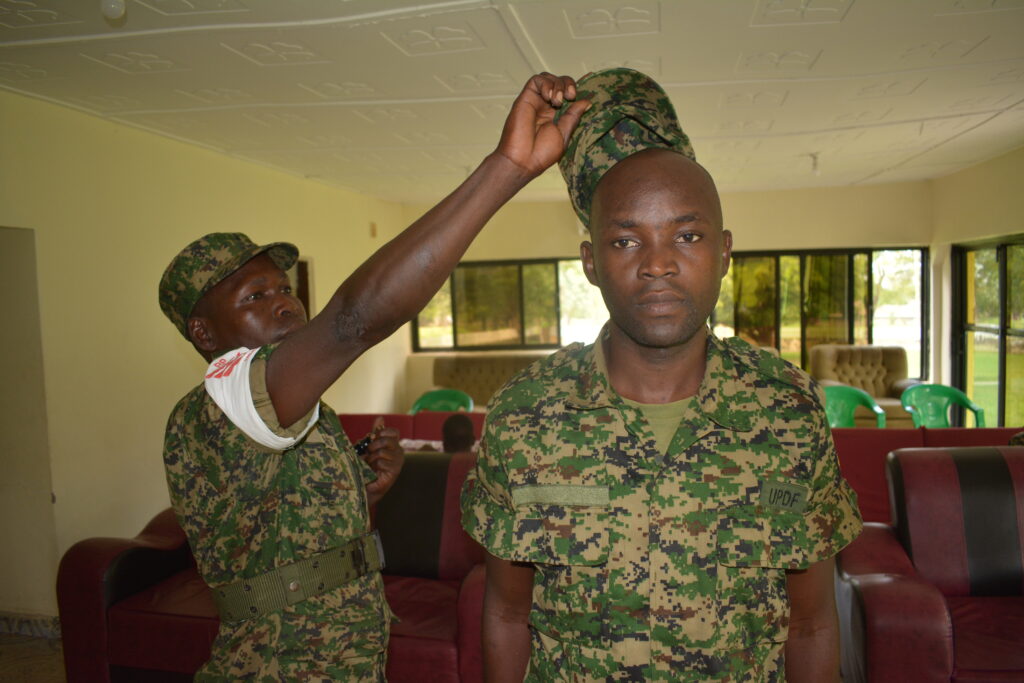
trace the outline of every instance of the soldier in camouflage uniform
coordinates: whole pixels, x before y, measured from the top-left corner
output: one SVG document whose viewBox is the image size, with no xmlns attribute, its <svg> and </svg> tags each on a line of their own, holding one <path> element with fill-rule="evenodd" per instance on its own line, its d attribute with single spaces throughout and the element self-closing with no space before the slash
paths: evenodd
<svg viewBox="0 0 1024 683">
<path fill-rule="evenodd" d="M 575 209 L 591 234 L 580 250 L 587 278 L 601 290 L 611 317 L 594 345 L 571 345 L 514 377 L 490 403 L 478 465 L 463 489 L 463 527 L 488 550 L 483 632 L 485 673 L 488 680 L 575 681 L 838 681 L 838 636 L 832 588 L 833 557 L 862 527 L 853 493 L 840 474 L 818 386 L 797 367 L 737 339 L 717 340 L 707 327 L 731 253 L 731 235 L 722 229 L 721 207 L 711 177 L 697 164 L 668 99 L 657 84 L 635 71 L 615 68 L 580 79 L 579 94 L 591 101 L 561 163 Z"/>
<path fill-rule="evenodd" d="M 514 102 L 498 147 L 456 191 L 370 258 L 340 286 L 322 312 L 307 322 L 303 306 L 292 294 L 286 271 L 297 259 L 297 249 L 287 242 L 258 246 L 241 233 L 213 233 L 193 242 L 175 257 L 161 278 L 160 308 L 209 363 L 203 382 L 180 400 L 168 420 L 164 456 L 172 503 L 222 618 L 209 660 L 196 676 L 199 681 L 382 681 L 391 614 L 383 594 L 380 545 L 370 532 L 368 509 L 396 480 L 402 460 L 395 430 L 378 431 L 365 462 L 356 456 L 333 411 L 319 398 L 356 358 L 414 316 L 444 282 L 475 235 L 498 208 L 530 180 L 558 160 L 587 102 L 566 103 L 576 95 L 573 79 L 542 74 L 532 78 Z"/>
</svg>

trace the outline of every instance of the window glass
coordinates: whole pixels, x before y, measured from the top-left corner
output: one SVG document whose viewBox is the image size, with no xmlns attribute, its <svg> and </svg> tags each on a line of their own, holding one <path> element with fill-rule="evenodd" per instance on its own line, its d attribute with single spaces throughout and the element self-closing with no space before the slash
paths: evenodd
<svg viewBox="0 0 1024 683">
<path fill-rule="evenodd" d="M 1008 336 L 1007 341 L 1005 406 L 1005 415 L 1004 424 L 1008 426 L 1024 426 L 1024 337 L 1014 336 Z"/>
<path fill-rule="evenodd" d="M 847 276 L 847 258 L 846 254 L 832 255 L 812 254 L 805 257 L 805 264 L 803 288 L 803 299 L 806 330 L 805 334 L 808 350 L 819 344 L 828 343 L 848 343 L 847 289 L 849 280 Z"/>
<path fill-rule="evenodd" d="M 522 317 L 520 307 L 520 280 L 518 265 L 467 265 L 454 270 L 455 345 L 466 347 L 480 347 L 517 345 L 521 343 Z"/>
<path fill-rule="evenodd" d="M 599 290 L 588 281 L 583 270 L 581 260 L 566 260 L 558 262 L 559 315 L 561 342 L 564 345 L 575 342 L 590 343 L 594 341 L 602 326 L 609 317 Z"/>
<path fill-rule="evenodd" d="M 853 255 L 853 312 L 854 329 L 853 344 L 868 344 L 869 334 L 868 305 L 869 301 L 868 290 L 868 285 L 870 281 L 871 255 L 867 253 L 858 253 Z"/>
<path fill-rule="evenodd" d="M 801 306 L 800 283 L 800 257 L 794 255 L 779 257 L 780 281 L 780 352 L 783 358 L 797 365 L 801 365 Z"/>
<path fill-rule="evenodd" d="M 449 348 L 454 345 L 453 327 L 452 326 L 451 287 L 449 279 L 417 317 L 417 331 L 419 347 L 424 349 Z"/>
<path fill-rule="evenodd" d="M 525 344 L 530 345 L 558 344 L 558 299 L 556 289 L 556 272 L 554 263 L 526 264 L 522 269 L 524 320 L 525 324 Z"/>
<path fill-rule="evenodd" d="M 1024 330 L 1024 245 L 1010 245 L 1007 249 L 1007 277 L 1008 283 L 1007 320 L 1011 329 Z"/>
<path fill-rule="evenodd" d="M 913 250 L 884 250 L 874 252 L 872 259 L 874 304 L 872 332 L 874 344 L 885 346 L 903 346 L 907 352 L 909 377 L 921 377 L 921 313 L 922 309 L 921 274 L 921 251 Z"/>
<path fill-rule="evenodd" d="M 720 295 L 713 314 L 713 329 L 716 336 L 721 339 L 735 336 L 735 330 L 734 311 L 735 307 L 734 298 L 734 289 L 733 270 L 736 266 L 735 261 L 722 280 Z"/>
<path fill-rule="evenodd" d="M 775 275 L 776 258 L 768 255 L 763 257 L 745 257 L 734 259 L 732 271 L 734 287 L 736 335 L 756 346 L 766 346 L 777 347 L 775 329 L 775 314 L 778 304 Z"/>
<path fill-rule="evenodd" d="M 975 331 L 967 333 L 967 341 L 966 394 L 984 409 L 986 417 L 986 424 L 996 425 L 998 417 L 998 366 L 999 360 L 998 356 L 999 336 L 995 333 Z M 969 420 L 967 427 L 972 424 Z"/>
<path fill-rule="evenodd" d="M 968 307 L 973 316 L 969 315 L 968 321 L 977 325 L 992 326 L 999 326 L 999 268 L 995 249 L 986 249 L 970 252 L 973 257 L 973 267 L 968 270 Z"/>
</svg>

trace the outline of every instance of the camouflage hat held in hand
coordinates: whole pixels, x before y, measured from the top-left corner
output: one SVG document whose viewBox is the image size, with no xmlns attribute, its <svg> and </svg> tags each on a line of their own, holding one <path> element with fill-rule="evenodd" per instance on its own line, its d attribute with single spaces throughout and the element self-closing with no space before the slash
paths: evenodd
<svg viewBox="0 0 1024 683">
<path fill-rule="evenodd" d="M 196 304 L 206 292 L 229 276 L 257 255 L 267 252 L 277 266 L 284 270 L 289 269 L 298 258 L 298 250 L 292 243 L 280 242 L 259 246 L 243 233 L 210 233 L 196 240 L 183 249 L 170 263 L 162 276 L 159 287 L 159 301 L 161 309 L 184 337 L 188 340 L 187 322 Z"/>
<path fill-rule="evenodd" d="M 569 141 L 566 151 L 559 163 L 574 208 L 582 223 L 589 227 L 591 201 L 599 180 L 614 164 L 639 151 L 650 148 L 663 148 L 680 153 L 692 160 L 696 160 L 688 137 L 681 129 L 674 109 L 668 97 L 659 85 L 646 75 L 628 68 L 615 68 L 592 73 L 577 82 L 577 99 L 588 99 L 591 103 Z"/>
</svg>

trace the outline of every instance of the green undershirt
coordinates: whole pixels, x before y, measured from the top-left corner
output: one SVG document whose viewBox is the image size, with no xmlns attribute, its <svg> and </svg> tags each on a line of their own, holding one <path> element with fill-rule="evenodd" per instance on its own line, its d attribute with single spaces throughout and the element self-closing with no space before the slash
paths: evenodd
<svg viewBox="0 0 1024 683">
<path fill-rule="evenodd" d="M 641 411 L 654 434 L 656 447 L 661 454 L 666 454 L 688 405 L 694 401 L 694 397 L 689 397 L 678 401 L 661 404 L 649 404 L 641 403 L 621 397 L 625 403 Z"/>
</svg>

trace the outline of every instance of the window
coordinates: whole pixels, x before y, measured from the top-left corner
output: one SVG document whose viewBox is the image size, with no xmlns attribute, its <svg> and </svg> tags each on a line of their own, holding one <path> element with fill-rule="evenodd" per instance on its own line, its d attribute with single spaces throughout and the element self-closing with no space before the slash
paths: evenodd
<svg viewBox="0 0 1024 683">
<path fill-rule="evenodd" d="M 808 350 L 817 344 L 838 343 L 897 345 L 907 349 L 909 376 L 922 376 L 925 353 L 927 253 L 921 249 L 905 249 L 748 253 L 736 252 L 713 318 L 717 335 L 725 337 L 735 334 L 755 345 L 777 348 L 784 358 L 798 365 L 807 366 Z"/>
<path fill-rule="evenodd" d="M 960 388 L 985 410 L 986 423 L 1013 426 L 1024 424 L 1024 235 L 1015 235 L 997 242 L 978 245 L 956 245 L 953 250 L 954 294 L 954 329 L 953 342 L 954 376 Z"/>
<path fill-rule="evenodd" d="M 553 349 L 575 341 L 592 342 L 608 316 L 599 291 L 587 281 L 579 259 L 549 259 L 545 260 L 460 263 L 449 280 L 414 321 L 414 350 L 481 350 L 547 348 Z"/>
</svg>

